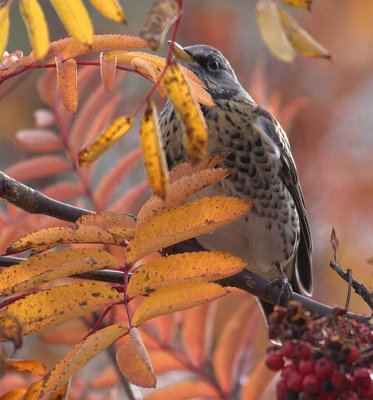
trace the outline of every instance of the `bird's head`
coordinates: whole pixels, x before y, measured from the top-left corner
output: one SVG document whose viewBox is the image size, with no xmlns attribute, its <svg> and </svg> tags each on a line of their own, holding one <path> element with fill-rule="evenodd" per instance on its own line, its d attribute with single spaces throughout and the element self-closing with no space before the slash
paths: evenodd
<svg viewBox="0 0 373 400">
<path fill-rule="evenodd" d="M 194 72 L 206 86 L 208 91 L 214 99 L 222 98 L 229 99 L 242 95 L 248 96 L 238 81 L 235 73 L 229 63 L 225 58 L 220 51 L 210 46 L 204 45 L 195 45 L 186 47 L 182 47 L 178 44 L 174 42 L 173 53 L 178 62 Z"/>
</svg>

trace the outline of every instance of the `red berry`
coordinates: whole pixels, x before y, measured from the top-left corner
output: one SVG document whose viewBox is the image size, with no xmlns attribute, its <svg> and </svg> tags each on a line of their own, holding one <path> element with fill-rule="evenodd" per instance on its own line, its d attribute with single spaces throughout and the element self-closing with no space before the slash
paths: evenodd
<svg viewBox="0 0 373 400">
<path fill-rule="evenodd" d="M 294 372 L 290 373 L 286 381 L 287 385 L 287 386 L 291 391 L 296 392 L 300 392 L 302 389 L 302 380 L 303 378 L 299 371 L 292 371 Z"/>
<path fill-rule="evenodd" d="M 294 351 L 295 346 L 293 341 L 289 340 L 286 340 L 283 346 L 282 352 L 284 356 L 285 357 L 289 359 L 292 358 Z"/>
<path fill-rule="evenodd" d="M 281 375 L 286 381 L 291 372 L 298 371 L 298 369 L 297 365 L 292 364 L 288 364 L 290 365 L 285 366 L 281 372 Z"/>
<path fill-rule="evenodd" d="M 303 388 L 306 392 L 314 394 L 318 393 L 320 388 L 320 382 L 318 378 L 313 374 L 308 374 L 310 375 L 305 375 L 302 382 Z"/>
<path fill-rule="evenodd" d="M 357 387 L 366 388 L 370 388 L 372 384 L 372 381 L 369 370 L 366 368 L 361 368 L 357 370 L 356 370 L 354 374 L 354 380 Z"/>
<path fill-rule="evenodd" d="M 331 382 L 334 387 L 335 388 L 340 391 L 342 391 L 346 389 L 347 388 L 349 383 L 346 374 L 338 370 L 334 370 L 331 376 Z"/>
<path fill-rule="evenodd" d="M 286 384 L 285 379 L 279 379 L 276 384 L 277 398 L 285 398 L 286 393 L 287 389 L 287 385 Z"/>
<path fill-rule="evenodd" d="M 303 375 L 313 374 L 315 369 L 315 362 L 312 360 L 300 360 L 299 365 L 299 372 Z"/>
<path fill-rule="evenodd" d="M 346 398 L 346 400 L 359 400 L 359 399 L 356 394 L 352 393 L 350 393 Z"/>
<path fill-rule="evenodd" d="M 315 373 L 318 378 L 323 379 L 328 378 L 332 373 L 334 369 L 334 363 L 327 358 L 325 357 L 321 357 L 323 358 L 318 359 L 315 364 Z"/>
<path fill-rule="evenodd" d="M 284 362 L 283 357 L 281 353 L 277 351 L 273 351 L 268 354 L 267 355 L 265 361 L 268 368 L 274 371 L 277 371 L 283 368 L 284 366 Z"/>
<path fill-rule="evenodd" d="M 312 346 L 307 342 L 303 341 L 299 341 L 295 346 L 293 356 L 294 359 L 301 360 L 305 360 L 307 359 L 311 356 L 312 352 Z"/>
<path fill-rule="evenodd" d="M 351 364 L 360 359 L 360 353 L 359 349 L 355 346 L 351 346 L 347 355 L 347 360 L 346 358 L 347 363 Z"/>
<path fill-rule="evenodd" d="M 369 388 L 362 388 L 359 392 L 360 398 L 366 400 L 373 400 L 373 386 Z"/>
</svg>

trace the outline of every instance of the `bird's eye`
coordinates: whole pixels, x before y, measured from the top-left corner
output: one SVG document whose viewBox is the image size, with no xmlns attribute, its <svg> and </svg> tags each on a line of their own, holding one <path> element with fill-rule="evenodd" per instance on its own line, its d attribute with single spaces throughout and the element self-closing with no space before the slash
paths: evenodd
<svg viewBox="0 0 373 400">
<path fill-rule="evenodd" d="M 216 70 L 220 69 L 220 65 L 219 61 L 218 61 L 215 59 L 211 60 L 210 60 L 207 65 L 208 69 L 212 71 L 218 71 Z"/>
</svg>

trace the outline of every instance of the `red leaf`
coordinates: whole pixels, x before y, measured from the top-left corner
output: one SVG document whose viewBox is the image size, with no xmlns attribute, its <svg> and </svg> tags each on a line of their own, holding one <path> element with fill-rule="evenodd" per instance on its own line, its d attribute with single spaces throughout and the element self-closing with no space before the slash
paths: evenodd
<svg viewBox="0 0 373 400">
<path fill-rule="evenodd" d="M 53 130 L 41 129 L 21 129 L 16 134 L 16 142 L 17 146 L 27 151 L 32 152 L 52 152 L 60 149 L 63 145 L 61 139 L 57 136 Z"/>
<path fill-rule="evenodd" d="M 137 214 L 139 209 L 142 204 L 141 200 L 149 188 L 148 183 L 145 181 L 132 188 L 128 190 L 113 203 L 109 208 L 115 211 L 130 212 Z"/>
<path fill-rule="evenodd" d="M 42 191 L 45 195 L 57 200 L 62 201 L 78 197 L 84 195 L 84 187 L 80 184 L 76 184 L 68 182 L 59 182 L 45 187 Z"/>
<path fill-rule="evenodd" d="M 17 180 L 26 180 L 43 178 L 48 176 L 52 176 L 62 172 L 66 172 L 71 169 L 69 165 L 62 158 L 58 156 L 41 156 L 22 161 L 9 167 L 4 172 L 9 175 L 13 178 Z"/>
</svg>

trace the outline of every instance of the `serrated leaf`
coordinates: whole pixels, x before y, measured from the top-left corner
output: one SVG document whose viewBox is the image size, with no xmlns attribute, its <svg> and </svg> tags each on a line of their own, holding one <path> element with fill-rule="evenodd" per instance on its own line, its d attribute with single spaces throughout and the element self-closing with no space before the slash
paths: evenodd
<svg viewBox="0 0 373 400">
<path fill-rule="evenodd" d="M 150 101 L 141 121 L 140 130 L 140 138 L 146 173 L 150 187 L 158 197 L 165 199 L 168 187 L 168 171 L 164 153 L 162 147 L 158 122 L 156 106 L 153 101 Z"/>
<path fill-rule="evenodd" d="M 55 57 L 58 87 L 60 97 L 65 108 L 70 112 L 75 113 L 77 109 L 78 105 L 77 76 L 77 64 L 74 59 L 70 59 L 63 61 L 59 57 Z"/>
<path fill-rule="evenodd" d="M 74 374 L 98 354 L 128 332 L 128 327 L 123 324 L 115 324 L 99 330 L 92 334 L 76 345 L 56 364 L 43 382 L 38 400 L 49 400 L 57 390 L 66 386 L 71 376 Z"/>
<path fill-rule="evenodd" d="M 277 4 L 271 0 L 258 0 L 256 7 L 256 14 L 257 22 L 262 38 L 273 55 L 285 62 L 292 62 L 295 57 L 295 52 L 280 22 Z"/>
<path fill-rule="evenodd" d="M 145 400 L 161 400 L 168 399 L 177 400 L 200 399 L 217 399 L 221 396 L 213 385 L 204 381 L 200 380 L 189 380 L 191 381 L 178 382 L 172 385 L 167 386 L 152 392 L 146 396 L 145 395 Z"/>
<path fill-rule="evenodd" d="M 95 8 L 105 17 L 116 22 L 122 23 L 126 23 L 127 22 L 126 17 L 120 5 L 117 0 L 90 0 L 90 1 Z"/>
<path fill-rule="evenodd" d="M 309 10 L 310 10 L 312 2 L 312 0 L 281 0 L 285 3 L 290 5 L 294 7 L 298 7 L 305 8 Z"/>
<path fill-rule="evenodd" d="M 119 301 L 120 297 L 117 291 L 113 290 L 109 285 L 99 282 L 83 282 L 69 285 L 59 286 L 34 293 L 22 299 L 17 300 L 8 306 L 8 311 L 20 320 L 24 330 L 24 335 L 31 335 L 47 328 L 52 327 L 84 315 L 98 310 L 115 302 Z"/>
<path fill-rule="evenodd" d="M 150 388 L 155 387 L 156 383 L 156 379 L 148 353 L 141 338 L 140 334 L 137 328 L 131 328 L 130 333 L 130 340 L 126 343 L 120 346 L 117 352 L 116 358 L 119 369 L 124 376 L 128 379 L 128 381 L 139 386 Z"/>
<path fill-rule="evenodd" d="M 7 5 L 3 5 L 0 9 L 0 59 L 1 59 L 6 48 L 8 40 L 10 22 L 9 17 L 9 2 Z"/>
<path fill-rule="evenodd" d="M 160 288 L 176 284 L 185 281 L 212 281 L 234 275 L 243 269 L 248 263 L 232 255 L 221 252 L 197 252 L 193 253 L 176 254 L 153 261 L 139 267 L 132 275 L 127 290 L 127 296 L 132 297 L 151 293 Z"/>
<path fill-rule="evenodd" d="M 89 243 L 114 244 L 123 245 L 134 234 L 129 230 L 123 230 L 121 235 L 118 231 L 114 233 L 97 226 L 81 224 L 76 226 L 68 226 L 47 228 L 37 231 L 29 233 L 19 238 L 11 244 L 7 251 L 8 254 L 17 253 L 31 248 L 34 254 L 41 252 L 62 244 L 75 243 Z"/>
<path fill-rule="evenodd" d="M 137 230 L 133 239 L 127 248 L 127 262 L 134 262 L 151 253 L 162 248 L 170 246 L 181 241 L 189 239 L 212 231 L 228 223 L 238 219 L 249 211 L 252 204 L 244 200 L 230 197 L 217 197 L 205 197 L 173 209 L 155 217 L 146 223 Z"/>
<path fill-rule="evenodd" d="M 183 282 L 172 286 L 159 289 L 145 298 L 132 317 L 132 323 L 134 326 L 138 326 L 150 319 L 163 315 L 190 308 L 199 305 L 204 304 L 227 294 L 229 292 L 219 285 L 213 283 L 201 282 Z"/>
<path fill-rule="evenodd" d="M 156 50 L 164 43 L 165 36 L 175 20 L 179 11 L 178 0 L 159 0 L 154 2 L 149 11 L 144 25 L 139 34 L 143 39 L 147 40 L 151 49 Z"/>
<path fill-rule="evenodd" d="M 88 166 L 93 162 L 106 151 L 115 143 L 122 138 L 124 134 L 128 132 L 132 125 L 133 121 L 133 117 L 122 116 L 115 119 L 110 125 L 94 142 L 84 149 L 79 152 L 78 158 L 80 166 Z"/>
<path fill-rule="evenodd" d="M 163 79 L 164 84 L 167 94 L 180 118 L 181 121 L 184 128 L 186 150 L 191 160 L 196 162 L 207 156 L 207 143 L 208 137 L 207 126 L 199 105 L 194 98 L 182 72 L 177 64 L 170 64 L 165 73 Z"/>
<path fill-rule="evenodd" d="M 13 342 L 15 348 L 19 348 L 22 344 L 23 330 L 22 322 L 18 319 L 16 315 L 14 315 L 10 312 L 6 311 L 0 311 L 0 342 L 9 341 Z"/>
<path fill-rule="evenodd" d="M 116 71 L 117 59 L 116 57 L 106 58 L 105 59 L 104 54 L 102 51 L 100 54 L 100 69 L 101 79 L 105 89 L 109 94 L 115 90 L 115 77 Z"/>
<path fill-rule="evenodd" d="M 36 360 L 7 360 L 6 363 L 7 369 L 11 371 L 20 372 L 26 372 L 35 375 L 45 375 L 46 371 L 44 364 Z"/>
<path fill-rule="evenodd" d="M 198 192 L 207 186 L 212 184 L 224 178 L 230 174 L 232 170 L 216 168 L 209 169 L 206 169 L 187 176 L 182 177 L 171 183 L 168 192 L 167 198 L 163 200 L 153 195 L 142 207 L 137 218 L 137 227 L 141 227 L 145 223 L 155 216 L 160 214 L 176 206 L 194 194 Z"/>
<path fill-rule="evenodd" d="M 83 44 L 88 46 L 92 44 L 93 40 L 93 26 L 87 11 L 81 0 L 50 0 L 57 13 L 59 18 L 64 26 L 69 35 L 76 39 Z"/>
<path fill-rule="evenodd" d="M 32 257 L 3 271 L 0 275 L 0 296 L 8 296 L 15 293 L 29 290 L 39 285 L 62 277 L 69 276 L 79 273 L 104 268 L 114 268 L 119 266 L 119 261 L 106 251 L 98 249 L 66 249 L 55 253 L 50 253 Z"/>
<path fill-rule="evenodd" d="M 293 47 L 308 57 L 313 57 L 330 58 L 330 54 L 326 48 L 325 48 L 319 43 L 306 31 L 292 18 L 281 8 L 277 6 L 278 14 L 281 25 Z"/>
<path fill-rule="evenodd" d="M 20 0 L 19 2 L 20 12 L 27 28 L 29 39 L 36 58 L 42 60 L 46 55 L 48 51 L 49 47 L 49 35 L 47 23 L 42 9 L 39 4 L 37 0 Z"/>
</svg>

